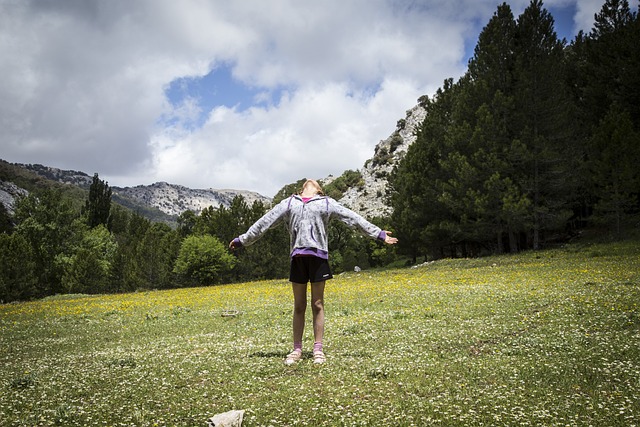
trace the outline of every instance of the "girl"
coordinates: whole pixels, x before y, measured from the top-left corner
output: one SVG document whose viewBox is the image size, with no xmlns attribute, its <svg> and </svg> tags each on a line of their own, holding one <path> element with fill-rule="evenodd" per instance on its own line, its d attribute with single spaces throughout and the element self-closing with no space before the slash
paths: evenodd
<svg viewBox="0 0 640 427">
<path fill-rule="evenodd" d="M 327 230 L 330 219 L 335 218 L 371 237 L 389 244 L 395 244 L 398 240 L 390 235 L 390 231 L 385 231 L 372 224 L 356 213 L 344 207 L 333 199 L 325 196 L 320 185 L 314 180 L 306 180 L 300 193 L 282 201 L 250 227 L 247 232 L 231 241 L 230 246 L 231 250 L 254 243 L 270 228 L 284 220 L 290 234 L 290 251 L 291 258 L 290 277 L 294 298 L 293 323 L 293 351 L 286 356 L 285 363 L 289 366 L 302 358 L 302 342 L 307 302 L 307 283 L 311 281 L 311 296 L 314 338 L 313 359 L 316 364 L 324 363 L 326 359 L 322 346 L 324 330 L 324 295 L 325 281 L 333 277 L 328 262 L 328 239 Z"/>
</svg>

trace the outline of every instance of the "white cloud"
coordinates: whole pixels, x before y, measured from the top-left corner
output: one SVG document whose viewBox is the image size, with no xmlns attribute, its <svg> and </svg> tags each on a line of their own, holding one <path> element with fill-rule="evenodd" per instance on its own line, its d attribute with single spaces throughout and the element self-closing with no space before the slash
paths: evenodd
<svg viewBox="0 0 640 427">
<path fill-rule="evenodd" d="M 372 98 L 349 96 L 349 87 L 344 84 L 329 84 L 322 87 L 305 87 L 284 98 L 277 107 L 256 107 L 240 112 L 222 106 L 213 111 L 207 122 L 197 131 L 179 136 L 172 132 L 168 137 L 165 129 L 155 137 L 157 178 L 166 177 L 175 182 L 188 182 L 196 172 L 204 187 L 227 187 L 256 190 L 271 196 L 285 184 L 304 177 L 322 178 L 329 174 L 339 174 L 347 169 L 358 169 L 371 154 L 379 135 L 389 135 L 396 125 L 388 111 L 403 111 L 407 97 L 416 98 L 414 86 L 398 81 L 386 81 Z"/>
<path fill-rule="evenodd" d="M 305 2 L 294 0 L 254 1 L 156 0 L 60 0 L 49 2 L 0 0 L 0 127 L 0 157 L 10 161 L 43 164 L 99 174 L 113 185 L 134 185 L 165 181 L 195 187 L 253 189 L 271 197 L 281 186 L 303 177 L 322 177 L 361 167 L 379 140 L 387 137 L 420 95 L 432 93 L 448 77 L 458 78 L 466 67 L 465 51 L 498 7 L 494 1 L 372 0 Z M 270 99 L 272 92 L 285 87 L 282 98 L 241 111 L 220 106 L 213 109 L 201 128 L 192 128 L 203 107 L 190 97 L 175 105 L 168 103 L 163 91 L 177 78 L 203 76 L 222 63 L 231 68 L 236 80 L 257 89 L 256 100 Z M 516 0 L 513 13 L 519 13 L 529 1 Z M 585 11 L 581 0 L 578 13 Z"/>
<path fill-rule="evenodd" d="M 577 3 L 577 8 L 576 15 L 574 18 L 575 23 L 574 30 L 577 34 L 582 29 L 587 35 L 593 27 L 595 20 L 595 14 L 599 13 L 604 3 L 604 0 L 582 0 Z"/>
</svg>

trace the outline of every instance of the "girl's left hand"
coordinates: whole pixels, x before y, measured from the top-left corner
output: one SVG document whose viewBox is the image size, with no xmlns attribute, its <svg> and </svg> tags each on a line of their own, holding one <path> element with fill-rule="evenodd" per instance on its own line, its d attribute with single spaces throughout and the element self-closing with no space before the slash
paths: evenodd
<svg viewBox="0 0 640 427">
<path fill-rule="evenodd" d="M 398 241 L 398 239 L 390 236 L 391 232 L 389 231 L 384 230 L 384 231 L 386 235 L 384 242 L 388 244 L 396 244 Z"/>
</svg>

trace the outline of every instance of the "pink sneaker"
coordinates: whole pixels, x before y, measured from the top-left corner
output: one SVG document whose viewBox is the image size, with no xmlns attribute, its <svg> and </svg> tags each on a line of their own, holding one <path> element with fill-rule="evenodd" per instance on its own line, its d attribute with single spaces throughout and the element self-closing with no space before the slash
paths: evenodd
<svg viewBox="0 0 640 427">
<path fill-rule="evenodd" d="M 313 359 L 314 364 L 321 364 L 325 363 L 326 359 L 326 358 L 322 350 L 317 350 L 313 352 L 314 361 Z"/>
<path fill-rule="evenodd" d="M 291 365 L 297 362 L 301 359 L 302 355 L 302 351 L 300 350 L 294 350 L 286 356 L 285 363 L 287 365 Z"/>
</svg>

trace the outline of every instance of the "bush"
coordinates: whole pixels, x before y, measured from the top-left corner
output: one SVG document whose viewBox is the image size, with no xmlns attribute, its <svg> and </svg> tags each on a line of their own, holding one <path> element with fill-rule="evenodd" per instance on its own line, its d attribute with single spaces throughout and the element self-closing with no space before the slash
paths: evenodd
<svg viewBox="0 0 640 427">
<path fill-rule="evenodd" d="M 235 257 L 229 254 L 225 246 L 220 240 L 213 236 L 209 235 L 192 235 L 183 240 L 173 272 L 179 275 L 184 284 L 191 286 L 200 286 L 221 283 L 224 281 L 225 275 L 231 271 L 235 265 L 236 261 Z"/>
<path fill-rule="evenodd" d="M 337 200 L 343 197 L 344 193 L 349 189 L 355 187 L 360 187 L 364 186 L 364 180 L 360 171 L 347 170 L 339 177 L 329 184 L 325 186 L 324 190 L 327 195 Z"/>
</svg>

